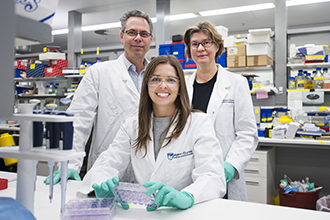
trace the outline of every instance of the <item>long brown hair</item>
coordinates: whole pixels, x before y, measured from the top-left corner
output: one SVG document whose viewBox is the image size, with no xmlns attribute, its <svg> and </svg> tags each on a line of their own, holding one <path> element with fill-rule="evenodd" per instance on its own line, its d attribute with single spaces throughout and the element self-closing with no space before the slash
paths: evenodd
<svg viewBox="0 0 330 220">
<path fill-rule="evenodd" d="M 148 86 L 147 84 L 151 76 L 154 72 L 156 67 L 160 64 L 168 64 L 174 67 L 179 78 L 179 88 L 178 95 L 175 101 L 176 110 L 174 114 L 171 119 L 170 123 L 166 130 L 168 130 L 175 123 L 175 127 L 173 131 L 166 139 L 166 144 L 161 147 L 165 147 L 174 139 L 179 137 L 185 126 L 189 115 L 191 114 L 191 111 L 188 94 L 186 87 L 184 75 L 181 65 L 175 57 L 171 55 L 164 55 L 153 59 L 151 61 L 148 65 L 145 71 L 142 84 L 139 107 L 138 124 L 139 122 L 138 131 L 138 136 L 134 143 L 133 148 L 135 148 L 135 154 L 139 151 L 144 151 L 144 158 L 147 153 L 147 142 L 151 140 L 150 134 L 151 118 L 153 111 L 152 101 L 149 95 L 148 90 Z"/>
<path fill-rule="evenodd" d="M 187 59 L 191 59 L 190 44 L 190 40 L 192 35 L 195 33 L 203 32 L 204 33 L 214 42 L 214 44 L 219 46 L 219 48 L 216 54 L 215 55 L 215 60 L 217 63 L 217 57 L 220 57 L 221 55 L 224 51 L 224 47 L 222 37 L 217 31 L 213 24 L 212 23 L 208 21 L 203 21 L 205 22 L 200 22 L 198 23 L 194 26 L 187 28 L 184 34 L 184 41 L 186 48 L 185 50 L 186 52 Z"/>
</svg>

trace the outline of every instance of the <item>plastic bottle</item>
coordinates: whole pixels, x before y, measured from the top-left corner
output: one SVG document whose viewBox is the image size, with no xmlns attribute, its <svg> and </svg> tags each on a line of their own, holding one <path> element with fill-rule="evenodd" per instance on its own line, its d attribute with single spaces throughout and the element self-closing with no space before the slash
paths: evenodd
<svg viewBox="0 0 330 220">
<path fill-rule="evenodd" d="M 304 88 L 307 89 L 312 89 L 314 88 L 314 84 L 313 80 L 311 76 L 311 73 L 308 73 L 307 71 L 305 79 L 305 84 Z"/>
<path fill-rule="evenodd" d="M 295 82 L 296 88 L 297 89 L 304 89 L 305 80 L 302 72 L 299 72 L 297 77 L 296 80 L 296 84 Z"/>
<path fill-rule="evenodd" d="M 55 83 L 51 82 L 49 84 L 48 94 L 54 94 L 55 93 L 54 84 Z"/>
<path fill-rule="evenodd" d="M 324 78 L 322 73 L 321 72 L 321 68 L 317 67 L 319 68 L 316 68 L 316 73 L 314 77 L 314 89 L 323 89 L 324 87 Z"/>
<path fill-rule="evenodd" d="M 293 77 L 289 77 L 289 82 L 288 89 L 295 89 L 295 78 Z"/>
<path fill-rule="evenodd" d="M 49 89 L 49 85 L 46 85 L 45 90 L 45 94 L 50 94 L 48 93 Z"/>
<path fill-rule="evenodd" d="M 324 89 L 330 89 L 330 73 L 328 72 L 328 68 L 323 68 L 324 85 Z"/>
</svg>

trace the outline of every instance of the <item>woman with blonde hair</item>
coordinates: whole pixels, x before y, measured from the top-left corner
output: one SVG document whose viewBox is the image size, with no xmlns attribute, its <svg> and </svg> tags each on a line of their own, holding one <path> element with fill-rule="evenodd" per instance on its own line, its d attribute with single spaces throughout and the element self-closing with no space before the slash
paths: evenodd
<svg viewBox="0 0 330 220">
<path fill-rule="evenodd" d="M 224 51 L 222 36 L 218 33 L 212 23 L 205 21 L 197 24 L 187 29 L 184 35 L 184 41 L 186 48 L 187 59 L 191 59 L 196 63 L 197 69 L 186 81 L 188 93 L 193 107 L 207 113 L 211 117 L 216 133 L 218 139 L 223 152 L 224 167 L 226 179 L 228 186 L 226 198 L 237 200 L 247 201 L 247 194 L 244 176 L 244 170 L 250 158 L 258 145 L 258 140 L 255 116 L 254 117 L 253 106 L 247 81 L 244 77 L 230 72 L 226 70 L 220 65 L 216 63 L 218 58 Z"/>
<path fill-rule="evenodd" d="M 217 140 L 212 123 L 208 116 L 201 112 L 191 112 L 190 105 L 185 83 L 184 74 L 180 64 L 174 56 L 160 56 L 152 60 L 148 65 L 144 74 L 138 115 L 127 119 L 118 132 L 114 141 L 106 151 L 102 153 L 84 179 L 79 192 L 86 194 L 94 190 L 96 197 L 109 197 L 113 196 L 111 191 L 123 176 L 125 169 L 131 161 L 137 182 L 149 188 L 147 195 L 156 193 L 154 203 L 163 206 L 175 207 L 181 209 L 186 209 L 197 203 L 224 196 L 226 187 L 223 168 L 222 151 Z M 147 211 L 155 210 L 155 207 L 148 206 Z"/>
</svg>

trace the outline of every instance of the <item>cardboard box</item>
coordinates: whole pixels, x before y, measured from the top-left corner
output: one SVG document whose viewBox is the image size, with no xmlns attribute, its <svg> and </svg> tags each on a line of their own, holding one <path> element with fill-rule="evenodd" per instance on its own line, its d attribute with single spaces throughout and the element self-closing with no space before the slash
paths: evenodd
<svg viewBox="0 0 330 220">
<path fill-rule="evenodd" d="M 227 57 L 232 56 L 245 56 L 246 54 L 246 45 L 241 45 L 239 46 L 227 47 Z"/>
<path fill-rule="evenodd" d="M 266 55 L 268 55 L 268 57 L 272 57 L 272 53 L 270 45 L 266 43 L 261 43 L 263 44 L 248 44 L 246 48 L 246 55 L 249 56 Z"/>
<path fill-rule="evenodd" d="M 267 56 L 268 55 L 261 55 L 257 56 L 247 56 L 247 64 L 248 68 L 250 66 L 265 66 L 272 65 L 272 58 Z"/>
<path fill-rule="evenodd" d="M 227 57 L 227 67 L 245 67 L 246 65 L 246 56 L 231 56 Z"/>
</svg>

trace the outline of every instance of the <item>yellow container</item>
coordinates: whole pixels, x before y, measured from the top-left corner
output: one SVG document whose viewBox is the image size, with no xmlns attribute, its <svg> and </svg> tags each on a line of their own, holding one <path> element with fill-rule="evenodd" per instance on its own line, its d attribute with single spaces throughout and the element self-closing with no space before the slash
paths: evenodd
<svg viewBox="0 0 330 220">
<path fill-rule="evenodd" d="M 14 139 L 13 139 L 12 135 L 10 135 L 7 133 L 3 133 L 2 135 L 1 133 L 0 140 L 0 147 L 10 146 L 15 145 Z M 9 166 L 14 164 L 18 162 L 18 160 L 16 159 L 8 158 L 4 158 L 3 157 L 5 166 Z"/>
<path fill-rule="evenodd" d="M 278 121 L 282 122 L 283 123 L 289 123 L 294 121 L 287 115 L 282 115 Z"/>
</svg>

